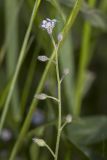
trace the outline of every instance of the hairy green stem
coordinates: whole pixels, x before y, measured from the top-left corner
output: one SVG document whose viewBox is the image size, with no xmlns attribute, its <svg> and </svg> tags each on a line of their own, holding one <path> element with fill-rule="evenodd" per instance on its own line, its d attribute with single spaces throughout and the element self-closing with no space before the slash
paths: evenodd
<svg viewBox="0 0 107 160">
<path fill-rule="evenodd" d="M 83 95 L 83 89 L 85 81 L 86 68 L 87 68 L 89 62 L 90 54 L 90 46 L 91 40 L 90 42 L 92 27 L 91 29 L 91 25 L 87 22 L 85 22 L 83 29 L 83 33 L 82 46 L 80 54 L 80 57 L 79 66 L 76 85 L 75 96 L 75 106 L 73 112 L 73 114 L 77 116 L 79 115 L 81 110 L 81 106 Z M 92 8 L 93 7 L 96 1 L 97 0 L 89 0 L 89 4 Z"/>
<path fill-rule="evenodd" d="M 53 36 L 51 36 L 52 41 L 54 48 L 55 52 L 56 64 L 56 74 L 57 78 L 58 92 L 58 101 L 59 99 L 58 106 L 58 126 L 57 131 L 58 129 L 57 134 L 56 146 L 55 151 L 55 158 L 53 159 L 57 160 L 58 158 L 58 153 L 60 140 L 61 132 L 60 133 L 61 123 L 61 85 L 60 80 L 59 69 L 58 58 L 58 54 L 59 42 L 57 47 L 57 44 L 56 46 Z"/>
<path fill-rule="evenodd" d="M 38 103 L 38 100 L 37 99 L 33 99 L 32 103 L 31 103 L 29 111 L 23 125 L 20 133 L 14 146 L 9 160 L 13 160 L 15 157 L 20 147 L 21 146 L 25 136 L 30 124 L 32 117 L 32 115 Z M 73 25 L 74 22 L 78 14 L 81 7 L 81 4 L 82 0 L 77 0 L 73 9 L 71 12 L 69 17 L 68 18 L 67 22 L 66 22 L 62 32 L 63 34 L 63 41 L 66 35 L 67 36 L 68 31 L 70 30 Z M 55 52 L 54 50 L 50 59 L 50 61 L 48 61 L 48 63 L 42 76 L 41 80 L 35 93 L 35 95 L 41 92 L 46 78 L 50 67 L 55 56 Z M 59 45 L 60 48 L 61 44 L 61 42 Z"/>
</svg>

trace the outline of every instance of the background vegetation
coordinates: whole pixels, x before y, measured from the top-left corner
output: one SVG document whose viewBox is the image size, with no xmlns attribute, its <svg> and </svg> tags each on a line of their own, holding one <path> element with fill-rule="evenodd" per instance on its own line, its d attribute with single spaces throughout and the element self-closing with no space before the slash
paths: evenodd
<svg viewBox="0 0 107 160">
<path fill-rule="evenodd" d="M 50 153 L 44 148 L 40 148 L 32 142 L 32 137 L 41 137 L 54 149 L 56 137 L 57 107 L 56 103 L 50 100 L 42 101 L 38 101 L 34 99 L 35 93 L 44 92 L 55 97 L 57 89 L 55 69 L 54 64 L 50 65 L 50 62 L 42 63 L 37 60 L 38 55 L 46 55 L 50 58 L 54 49 L 46 32 L 41 29 L 40 25 L 42 20 L 46 18 L 57 19 L 58 21 L 54 33 L 54 37 L 57 37 L 57 34 L 63 30 L 65 34 L 62 44 L 60 47 L 60 54 L 59 58 L 60 64 L 60 73 L 62 76 L 64 68 L 69 68 L 70 73 L 64 80 L 62 84 L 62 111 L 63 119 L 67 114 L 71 114 L 73 117 L 72 123 L 65 128 L 61 137 L 59 155 L 59 159 L 64 160 L 107 160 L 107 0 L 83 0 L 81 5 L 78 3 L 82 0 L 36 0 L 35 13 L 31 16 L 35 2 L 34 0 L 10 0 L 1 0 L 0 3 L 0 160 L 11 160 L 15 159 L 26 160 L 39 160 L 52 159 Z"/>
</svg>

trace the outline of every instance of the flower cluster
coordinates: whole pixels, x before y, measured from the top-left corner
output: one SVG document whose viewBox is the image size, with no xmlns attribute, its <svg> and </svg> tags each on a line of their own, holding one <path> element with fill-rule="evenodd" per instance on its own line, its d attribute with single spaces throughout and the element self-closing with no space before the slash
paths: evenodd
<svg viewBox="0 0 107 160">
<path fill-rule="evenodd" d="M 47 34 L 52 34 L 53 28 L 54 28 L 57 21 L 56 19 L 50 20 L 52 19 L 46 18 L 46 20 L 43 20 L 41 26 L 41 28 L 47 31 L 49 33 Z"/>
</svg>

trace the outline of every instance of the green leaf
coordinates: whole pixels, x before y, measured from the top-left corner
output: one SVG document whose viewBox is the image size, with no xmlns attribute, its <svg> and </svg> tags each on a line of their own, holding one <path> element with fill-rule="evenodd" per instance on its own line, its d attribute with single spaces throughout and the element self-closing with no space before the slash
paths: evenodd
<svg viewBox="0 0 107 160">
<path fill-rule="evenodd" d="M 72 124 L 67 127 L 67 134 L 64 134 L 63 137 L 66 142 L 67 142 L 67 139 L 70 144 L 71 144 L 73 153 L 79 154 L 78 155 L 80 159 L 81 156 L 83 160 L 90 159 L 92 159 L 93 155 L 97 156 L 97 153 L 94 153 L 93 148 L 89 148 L 91 147 L 88 145 L 93 145 L 97 143 L 101 142 L 107 139 L 107 128 L 106 130 L 107 122 L 107 117 L 105 116 L 91 116 L 93 117 L 82 118 L 74 119 L 72 123 Z"/>
<path fill-rule="evenodd" d="M 83 15 L 84 18 L 92 24 L 92 26 L 105 30 L 107 30 L 107 18 L 104 18 L 107 16 L 103 14 L 101 10 L 100 12 L 100 10 L 91 8 L 84 0 L 81 8 L 81 11 Z M 76 0 L 65 0 L 67 1 L 61 0 L 61 3 L 65 5 L 70 8 L 72 8 L 74 5 Z"/>
<path fill-rule="evenodd" d="M 103 116 L 94 116 L 96 117 L 91 117 L 81 118 L 77 120 L 74 120 L 72 124 L 70 125 L 72 126 L 68 126 L 67 131 L 68 129 L 68 138 L 72 141 L 79 145 L 85 146 L 88 145 L 97 143 L 102 141 L 103 140 L 107 139 L 107 117 Z"/>
<path fill-rule="evenodd" d="M 63 136 L 63 140 L 64 138 L 66 145 L 67 143 L 67 150 L 70 151 L 70 152 L 67 159 L 68 160 L 71 158 L 71 154 L 72 156 L 76 154 L 77 155 L 79 155 L 75 157 L 77 158 L 78 156 L 80 158 L 81 156 L 81 160 L 90 160 L 91 159 L 91 155 L 89 153 L 90 150 L 86 147 L 79 145 L 74 141 L 76 140 L 71 139 L 73 140 L 69 139 L 70 138 L 64 135 Z M 72 150 L 72 154 L 71 152 Z"/>
<path fill-rule="evenodd" d="M 84 18 L 90 22 L 94 27 L 100 28 L 104 30 L 107 30 L 106 27 L 107 29 L 107 18 L 105 18 L 105 17 L 102 13 L 102 12 L 96 9 L 90 9 L 86 11 L 83 13 Z"/>
</svg>

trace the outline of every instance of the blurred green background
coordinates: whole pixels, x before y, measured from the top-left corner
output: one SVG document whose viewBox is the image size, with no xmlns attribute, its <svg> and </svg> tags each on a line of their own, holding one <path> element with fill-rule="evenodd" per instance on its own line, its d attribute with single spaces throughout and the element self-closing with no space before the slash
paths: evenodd
<svg viewBox="0 0 107 160">
<path fill-rule="evenodd" d="M 59 159 L 64 160 L 107 160 L 107 0 L 83 0 L 79 14 L 76 18 L 72 28 L 70 28 L 69 33 L 66 35 L 60 48 L 59 65 L 60 63 L 60 75 L 63 75 L 64 68 L 69 68 L 70 73 L 64 80 L 62 84 L 62 109 L 63 121 L 66 114 L 71 114 L 73 117 L 73 122 L 65 128 L 61 138 L 61 141 L 59 153 Z M 37 60 L 38 55 L 44 55 L 51 56 L 53 48 L 49 35 L 45 31 L 41 29 L 40 25 L 43 19 L 49 18 L 52 19 L 57 19 L 58 21 L 53 34 L 57 42 L 57 36 L 62 30 L 71 13 L 76 2 L 76 0 L 42 0 L 38 9 L 28 41 L 19 74 L 15 86 L 7 114 L 6 113 L 5 121 L 0 136 L 0 160 L 8 160 L 14 146 L 20 134 L 21 129 L 28 114 L 31 103 L 34 98 L 35 93 L 48 62 L 44 63 Z M 0 0 L 0 118 L 3 114 L 3 111 L 8 94 L 10 90 L 11 83 L 16 71 L 17 64 L 20 52 L 29 23 L 35 0 Z M 54 150 L 56 135 L 57 105 L 53 101 L 47 100 L 45 101 L 41 101 L 37 104 L 35 106 L 31 119 L 30 126 L 26 133 L 18 150 L 18 153 L 15 160 L 39 160 L 52 159 L 50 153 L 44 148 L 40 148 L 32 142 L 32 137 L 42 137 L 52 148 Z M 42 91 L 52 96 L 57 96 L 57 90 L 55 68 L 54 64 L 52 64 L 46 77 L 44 85 Z"/>
</svg>

